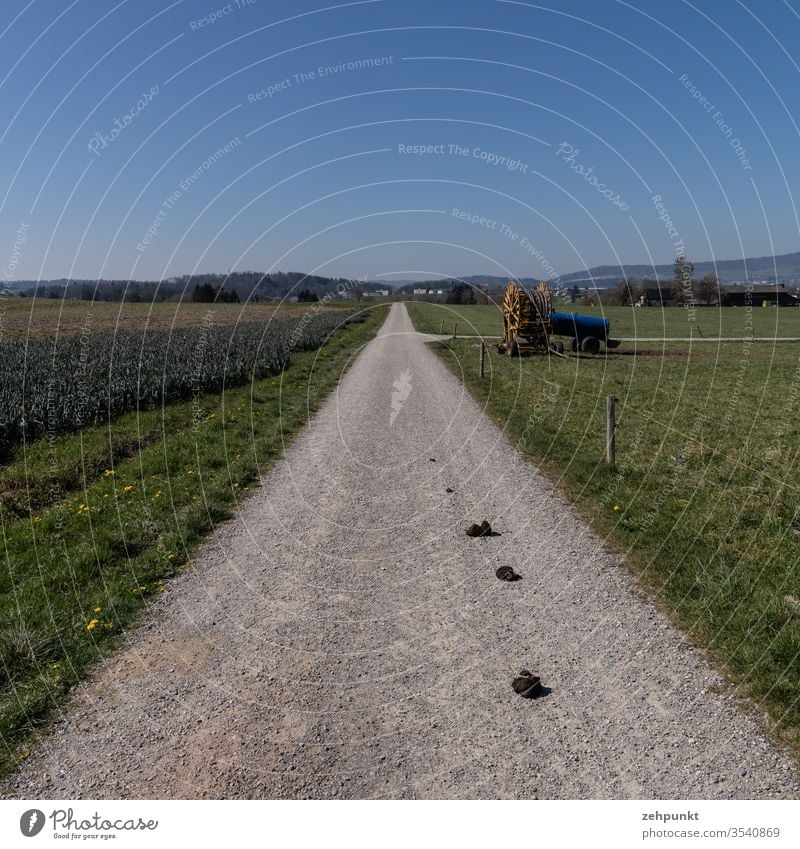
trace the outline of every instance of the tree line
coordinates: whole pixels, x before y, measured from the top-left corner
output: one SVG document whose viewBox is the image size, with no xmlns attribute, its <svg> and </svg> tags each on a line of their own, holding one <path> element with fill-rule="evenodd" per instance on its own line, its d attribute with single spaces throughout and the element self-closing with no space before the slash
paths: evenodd
<svg viewBox="0 0 800 849">
<path fill-rule="evenodd" d="M 660 289 L 664 299 L 671 299 L 673 306 L 718 304 L 721 298 L 720 286 L 716 273 L 708 273 L 698 279 L 694 277 L 694 264 L 684 256 L 679 256 L 674 262 L 672 280 L 668 281 L 645 278 L 638 280 L 634 278 L 627 278 L 614 287 L 603 293 L 602 300 L 605 305 L 629 306 L 639 302 L 642 296 L 646 296 L 647 291 Z M 594 293 L 587 293 L 583 297 L 584 304 L 596 301 L 597 297 Z"/>
</svg>

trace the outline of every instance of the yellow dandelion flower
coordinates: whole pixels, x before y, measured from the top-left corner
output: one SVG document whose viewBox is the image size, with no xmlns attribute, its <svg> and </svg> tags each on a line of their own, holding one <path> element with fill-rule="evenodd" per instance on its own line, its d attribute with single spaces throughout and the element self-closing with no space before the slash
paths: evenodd
<svg viewBox="0 0 800 849">
<path fill-rule="evenodd" d="M 134 485 L 126 485 L 123 489 L 124 492 L 128 493 L 134 490 Z"/>
<path fill-rule="evenodd" d="M 87 630 L 91 631 L 95 629 L 100 620 L 97 619 L 92 619 L 87 625 Z"/>
<path fill-rule="evenodd" d="M 167 558 L 171 560 L 172 559 L 174 559 L 175 555 L 172 553 L 168 553 Z"/>
<path fill-rule="evenodd" d="M 33 518 L 34 523 L 38 523 L 41 522 L 41 517 L 37 517 L 39 516 Z"/>
<path fill-rule="evenodd" d="M 235 488 L 240 488 L 240 484 L 237 482 L 238 483 L 234 483 L 233 486 Z"/>
<path fill-rule="evenodd" d="M 106 469 L 104 472 L 104 477 L 109 477 L 115 475 L 115 471 L 111 469 Z"/>
<path fill-rule="evenodd" d="M 60 663 L 53 663 L 51 666 L 52 669 L 57 669 L 60 667 Z"/>
<path fill-rule="evenodd" d="M 97 613 L 101 612 L 102 608 L 98 606 L 99 607 L 95 607 L 93 612 Z"/>
<path fill-rule="evenodd" d="M 613 505 L 613 509 L 614 511 L 618 511 L 620 509 L 619 506 L 620 505 Z"/>
</svg>

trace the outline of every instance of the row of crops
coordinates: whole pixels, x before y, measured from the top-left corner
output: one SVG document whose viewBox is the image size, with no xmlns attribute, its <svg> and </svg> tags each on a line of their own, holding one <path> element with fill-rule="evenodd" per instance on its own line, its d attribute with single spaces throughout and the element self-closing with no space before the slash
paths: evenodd
<svg viewBox="0 0 800 849">
<path fill-rule="evenodd" d="M 355 313 L 337 311 L 267 322 L 251 322 L 221 326 L 207 325 L 171 330 L 74 335 L 0 344 L 0 450 L 23 440 L 106 421 L 124 412 L 157 406 L 177 399 L 219 390 L 281 372 L 289 363 L 292 352 L 319 348 L 332 332 L 357 319 Z"/>
</svg>

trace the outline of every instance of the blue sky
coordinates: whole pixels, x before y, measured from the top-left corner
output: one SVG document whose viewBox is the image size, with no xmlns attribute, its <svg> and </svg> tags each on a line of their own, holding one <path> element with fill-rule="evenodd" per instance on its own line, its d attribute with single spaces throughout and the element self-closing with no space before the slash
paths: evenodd
<svg viewBox="0 0 800 849">
<path fill-rule="evenodd" d="M 682 244 L 692 260 L 726 259 L 800 250 L 797 208 L 800 70 L 792 55 L 800 38 L 800 3 L 724 0 L 665 3 L 570 0 L 556 3 L 498 2 L 265 2 L 31 0 L 0 25 L 2 101 L 0 212 L 7 278 L 28 279 L 62 277 L 159 279 L 194 271 L 295 270 L 350 277 L 491 274 L 546 278 L 603 263 L 671 262 Z"/>
</svg>

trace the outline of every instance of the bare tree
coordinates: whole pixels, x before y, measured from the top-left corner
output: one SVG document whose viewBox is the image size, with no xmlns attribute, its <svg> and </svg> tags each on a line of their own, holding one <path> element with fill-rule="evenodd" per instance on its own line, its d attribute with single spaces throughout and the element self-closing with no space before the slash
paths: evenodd
<svg viewBox="0 0 800 849">
<path fill-rule="evenodd" d="M 696 287 L 697 296 L 699 301 L 704 304 L 715 304 L 719 302 L 719 284 L 717 276 L 713 272 L 705 275 L 697 282 Z"/>
</svg>

